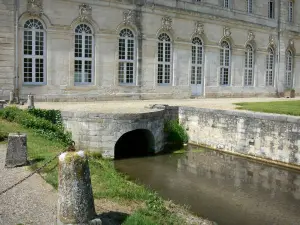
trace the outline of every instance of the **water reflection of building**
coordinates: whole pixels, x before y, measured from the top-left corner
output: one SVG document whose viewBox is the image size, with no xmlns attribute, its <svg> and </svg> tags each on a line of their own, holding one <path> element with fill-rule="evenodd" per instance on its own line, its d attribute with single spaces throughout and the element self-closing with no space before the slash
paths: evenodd
<svg viewBox="0 0 300 225">
<path fill-rule="evenodd" d="M 300 173 L 295 172 L 282 169 L 250 161 L 245 159 L 214 151 L 207 151 L 209 152 L 197 153 L 190 152 L 185 156 L 178 160 L 178 171 L 188 171 L 198 176 L 208 178 L 216 181 L 218 185 L 232 185 L 237 190 L 242 191 L 250 188 L 255 190 L 260 189 L 263 191 L 269 191 L 272 199 L 279 196 L 276 194 L 282 192 L 287 193 L 291 193 L 295 199 L 300 200 Z"/>
</svg>

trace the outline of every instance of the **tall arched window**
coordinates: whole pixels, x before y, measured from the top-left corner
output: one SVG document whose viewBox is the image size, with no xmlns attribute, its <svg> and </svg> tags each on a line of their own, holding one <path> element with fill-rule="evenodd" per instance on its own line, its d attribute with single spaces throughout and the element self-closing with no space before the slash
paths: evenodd
<svg viewBox="0 0 300 225">
<path fill-rule="evenodd" d="M 253 53 L 253 49 L 251 45 L 247 45 L 246 47 L 245 56 L 245 72 L 244 85 L 247 86 L 253 86 Z"/>
<path fill-rule="evenodd" d="M 274 58 L 275 60 L 274 53 L 274 49 L 272 48 L 268 48 L 267 62 L 266 79 L 266 86 L 274 86 Z"/>
<path fill-rule="evenodd" d="M 294 12 L 293 14 L 294 8 L 294 2 L 293 1 L 289 1 L 288 4 L 288 20 L 289 22 L 293 22 L 293 16 Z"/>
<path fill-rule="evenodd" d="M 285 86 L 288 88 L 292 88 L 293 86 L 293 55 L 291 51 L 289 49 L 286 54 L 286 67 L 285 82 Z"/>
<path fill-rule="evenodd" d="M 202 82 L 202 78 L 203 60 L 203 44 L 200 38 L 196 37 L 192 40 L 192 59 L 191 78 L 191 84 L 201 84 Z"/>
<path fill-rule="evenodd" d="M 119 40 L 119 83 L 122 84 L 133 84 L 135 80 L 135 39 L 134 35 L 132 31 L 126 28 L 126 29 L 121 30 Z"/>
<path fill-rule="evenodd" d="M 158 45 L 158 75 L 157 80 L 158 84 L 170 84 L 171 82 L 171 76 L 172 56 L 172 49 L 171 40 L 169 36 L 165 33 L 163 33 L 159 35 L 158 40 L 159 40 Z"/>
<path fill-rule="evenodd" d="M 220 57 L 220 85 L 229 85 L 230 83 L 230 75 L 229 77 L 230 69 L 231 60 L 230 57 L 230 46 L 228 42 L 227 41 L 223 41 L 221 44 Z"/>
<path fill-rule="evenodd" d="M 75 84 L 91 84 L 93 81 L 93 47 L 94 43 L 93 38 L 93 33 L 91 29 L 88 25 L 84 24 L 80 24 L 76 27 L 75 32 Z"/>
<path fill-rule="evenodd" d="M 43 25 L 39 20 L 35 19 L 29 19 L 24 26 L 23 47 L 24 53 L 23 51 L 24 56 L 23 61 L 23 69 L 24 83 L 33 84 L 42 84 L 46 82 L 45 73 L 45 33 Z"/>
</svg>

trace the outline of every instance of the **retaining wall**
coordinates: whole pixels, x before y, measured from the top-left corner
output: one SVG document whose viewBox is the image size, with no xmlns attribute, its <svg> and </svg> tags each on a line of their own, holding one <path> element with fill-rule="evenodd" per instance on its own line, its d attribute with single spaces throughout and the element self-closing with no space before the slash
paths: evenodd
<svg viewBox="0 0 300 225">
<path fill-rule="evenodd" d="M 209 147 L 227 152 L 236 153 L 253 156 L 265 159 L 269 159 L 286 163 L 300 165 L 300 155 L 299 151 L 300 139 L 300 117 L 296 117 L 283 115 L 271 114 L 248 112 L 219 110 L 181 107 L 179 109 L 179 117 L 180 121 L 187 130 L 190 137 L 190 143 L 199 144 Z"/>
</svg>

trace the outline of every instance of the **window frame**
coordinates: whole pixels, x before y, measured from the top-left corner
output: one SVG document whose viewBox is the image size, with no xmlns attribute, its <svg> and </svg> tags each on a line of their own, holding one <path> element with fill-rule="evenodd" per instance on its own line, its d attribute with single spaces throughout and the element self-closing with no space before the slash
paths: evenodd
<svg viewBox="0 0 300 225">
<path fill-rule="evenodd" d="M 294 57 L 293 50 L 292 52 L 289 48 L 286 52 L 285 63 L 286 63 L 285 72 L 285 87 L 288 88 L 293 88 L 294 84 Z"/>
<path fill-rule="evenodd" d="M 231 46 L 229 41 L 225 40 L 224 39 L 221 43 L 220 56 L 220 70 L 219 85 L 222 86 L 231 86 Z M 228 79 L 227 77 L 228 82 L 229 83 L 225 84 L 225 77 L 224 79 L 225 73 L 225 69 L 228 69 Z M 226 51 L 228 51 L 228 66 L 226 66 Z M 228 46 L 228 48 L 225 48 L 223 45 L 223 43 L 226 43 Z M 223 58 L 222 60 L 221 62 L 221 58 Z"/>
<path fill-rule="evenodd" d="M 273 47 L 269 47 L 267 51 L 268 51 L 266 63 L 265 83 L 265 86 L 270 87 L 274 87 L 275 83 L 275 53 L 275 49 Z M 270 83 L 270 71 L 271 73 L 272 83 Z M 272 64 L 270 64 L 271 59 L 271 55 L 273 57 L 272 60 Z M 272 68 L 270 68 L 270 65 L 272 65 Z"/>
<path fill-rule="evenodd" d="M 248 44 L 246 46 L 245 57 L 244 74 L 244 86 L 247 87 L 253 87 L 254 85 L 254 67 L 255 63 L 254 62 L 255 58 L 254 53 L 254 49 L 252 45 Z M 249 76 L 250 78 L 249 73 L 251 70 L 251 82 L 250 84 L 249 79 L 250 81 Z M 251 66 L 248 65 L 251 63 Z"/>
<path fill-rule="evenodd" d="M 40 86 L 47 85 L 47 36 L 46 27 L 44 23 L 40 19 L 32 18 L 28 18 L 24 23 L 22 27 L 23 30 L 22 37 L 22 84 L 25 86 Z M 39 32 L 43 33 L 43 54 L 40 58 L 35 55 L 36 47 L 35 41 L 37 40 L 32 37 L 36 37 L 36 32 Z M 36 82 L 36 69 L 35 65 L 36 65 L 35 59 L 43 59 L 43 82 Z M 28 59 L 32 59 L 32 63 L 31 61 L 32 67 L 32 80 L 35 80 L 31 82 L 26 82 L 25 79 L 25 61 L 26 57 Z M 23 52 L 25 52 L 25 33 L 26 31 L 30 31 L 33 33 L 31 34 L 32 40 L 32 47 L 31 49 L 32 53 L 31 55 L 27 55 Z M 25 28 L 26 24 L 31 20 L 37 21 L 42 25 L 42 29 L 30 28 L 31 29 Z"/>
<path fill-rule="evenodd" d="M 269 0 L 268 3 L 268 18 L 271 19 L 275 19 L 275 1 L 273 0 Z M 271 10 L 271 6 L 272 4 L 272 8 Z"/>
<path fill-rule="evenodd" d="M 94 85 L 95 81 L 95 41 L 94 32 L 92 26 L 86 23 L 80 23 L 76 25 L 74 31 L 74 43 L 73 41 L 74 53 L 73 55 L 74 59 L 74 75 L 73 73 L 74 79 L 74 85 L 77 86 L 83 86 Z M 81 35 L 81 39 L 82 49 L 81 51 L 82 55 L 85 55 L 85 37 L 88 36 L 92 37 L 92 41 L 91 45 L 92 54 L 91 58 L 87 57 L 76 57 L 76 35 Z M 82 62 L 81 75 L 81 82 L 76 82 L 76 61 L 80 61 L 83 62 L 87 61 L 91 61 L 91 82 L 86 82 L 84 81 L 85 79 L 84 75 L 85 63 L 83 64 Z M 86 35 L 86 33 L 76 33 L 76 29 L 81 25 L 86 26 L 90 29 L 91 33 L 91 34 Z"/>
<path fill-rule="evenodd" d="M 119 37 L 118 42 L 119 40 L 118 47 L 118 84 L 122 86 L 136 86 L 136 75 L 137 67 L 136 69 L 137 61 L 137 42 L 135 32 L 131 29 L 127 27 L 123 28 L 122 28 L 119 33 Z M 130 63 L 133 63 L 133 79 L 131 83 L 124 82 L 120 82 L 120 63 L 124 63 L 126 65 Z M 127 58 L 128 54 L 128 44 L 129 40 L 133 40 L 133 60 L 125 59 L 120 59 L 120 40 L 123 40 L 121 39 L 125 40 L 125 58 Z M 132 33 L 133 37 L 134 38 L 125 37 L 121 37 L 121 32 L 125 30 L 129 30 Z M 123 81 L 126 81 L 127 77 L 126 78 L 127 74 L 125 72 L 124 74 Z M 127 70 L 125 65 L 125 67 L 124 66 L 126 72 Z"/>
<path fill-rule="evenodd" d="M 246 0 L 246 9 L 248 14 L 253 14 L 253 0 Z"/>
<path fill-rule="evenodd" d="M 191 52 L 192 57 L 191 60 L 190 85 L 203 85 L 203 77 L 204 59 L 204 47 L 203 40 L 199 37 L 193 37 L 192 42 L 192 47 Z M 197 73 L 199 69 L 200 67 L 200 83 L 198 79 L 195 78 L 199 78 Z M 198 43 L 193 43 L 197 41 L 196 40 L 197 38 L 199 42 L 200 40 L 200 44 Z M 199 59 L 199 52 L 200 52 L 200 63 L 198 63 Z M 195 68 L 194 73 L 193 75 L 193 68 Z M 195 55 L 194 52 L 194 47 L 195 49 Z M 201 50 L 199 51 L 199 47 Z M 192 62 L 195 61 L 195 63 Z M 196 60 L 193 60 L 194 59 Z"/>
<path fill-rule="evenodd" d="M 229 9 L 230 7 L 230 0 L 223 0 L 223 8 L 225 8 Z"/>
<path fill-rule="evenodd" d="M 289 2 L 288 0 L 288 22 L 293 23 L 294 21 L 294 1 L 290 0 Z"/>
<path fill-rule="evenodd" d="M 156 82 L 158 86 L 172 86 L 173 78 L 173 45 L 171 37 L 167 32 L 163 32 L 159 34 L 157 38 L 158 41 L 157 46 L 157 65 Z M 166 44 L 169 44 L 170 60 L 170 62 L 166 62 L 165 60 L 166 56 L 166 48 L 167 48 Z M 159 68 L 161 64 L 163 66 L 162 71 L 162 81 L 163 82 L 159 83 Z M 159 61 L 160 55 L 160 44 L 164 45 L 163 46 L 163 56 L 162 54 L 163 61 Z M 167 83 L 165 82 L 167 77 L 165 71 L 166 73 L 166 66 L 169 65 L 169 82 Z M 168 37 L 169 41 L 162 40 L 164 41 L 159 40 L 159 38 L 163 35 L 164 35 Z"/>
</svg>

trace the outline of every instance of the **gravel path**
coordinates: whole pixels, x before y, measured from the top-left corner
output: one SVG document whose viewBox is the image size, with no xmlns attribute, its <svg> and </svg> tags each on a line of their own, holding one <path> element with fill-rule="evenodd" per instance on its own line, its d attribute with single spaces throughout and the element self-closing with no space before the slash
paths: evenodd
<svg viewBox="0 0 300 225">
<path fill-rule="evenodd" d="M 57 196 L 56 191 L 39 176 L 36 174 L 31 177 L 19 185 L 0 196 L 0 225 L 15 225 L 19 224 L 30 225 L 51 225 L 55 224 Z M 8 169 L 4 168 L 6 153 L 6 145 L 0 145 L 0 191 L 1 191 L 9 187 L 26 176 L 31 172 L 23 167 Z"/>
<path fill-rule="evenodd" d="M 144 107 L 155 104 L 165 104 L 173 106 L 186 106 L 200 108 L 208 108 L 229 110 L 233 110 L 237 107 L 232 103 L 245 102 L 261 102 L 280 101 L 284 101 L 299 100 L 299 97 L 295 99 L 275 98 L 215 98 L 193 99 L 176 99 L 154 100 L 137 100 L 115 101 L 84 102 L 36 102 L 35 105 L 37 108 L 52 109 L 58 109 L 64 111 L 81 111 L 92 112 L 115 113 L 132 113 L 145 112 L 154 111 Z M 23 106 L 25 109 L 26 105 Z"/>
</svg>

